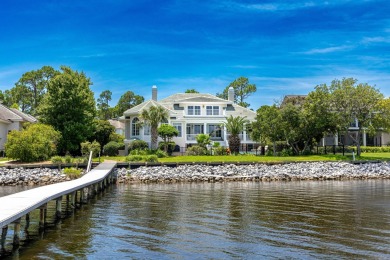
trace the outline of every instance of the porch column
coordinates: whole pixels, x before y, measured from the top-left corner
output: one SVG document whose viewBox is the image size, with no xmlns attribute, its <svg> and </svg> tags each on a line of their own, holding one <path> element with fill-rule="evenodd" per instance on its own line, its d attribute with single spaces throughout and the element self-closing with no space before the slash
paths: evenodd
<svg viewBox="0 0 390 260">
<path fill-rule="evenodd" d="M 204 134 L 206 134 L 207 130 L 207 123 L 204 123 L 203 135 Z"/>
<path fill-rule="evenodd" d="M 334 145 L 338 145 L 338 135 L 337 132 L 334 136 Z"/>
<path fill-rule="evenodd" d="M 363 146 L 366 146 L 366 132 L 364 128 L 363 131 Z"/>
</svg>

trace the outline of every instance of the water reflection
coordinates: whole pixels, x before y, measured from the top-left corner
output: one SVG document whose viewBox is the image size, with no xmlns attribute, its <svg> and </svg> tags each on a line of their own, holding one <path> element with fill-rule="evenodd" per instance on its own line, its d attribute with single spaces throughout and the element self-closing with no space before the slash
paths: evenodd
<svg viewBox="0 0 390 260">
<path fill-rule="evenodd" d="M 384 180 L 360 181 L 285 182 L 257 183 L 248 182 L 232 183 L 151 184 L 119 185 L 76 213 L 73 217 L 62 221 L 60 225 L 52 229 L 40 240 L 30 243 L 19 252 L 19 259 L 41 258 L 149 258 L 169 259 L 174 258 L 211 258 L 215 259 L 272 257 L 281 258 L 386 258 L 390 257 L 389 241 L 390 233 L 390 181 Z"/>
</svg>

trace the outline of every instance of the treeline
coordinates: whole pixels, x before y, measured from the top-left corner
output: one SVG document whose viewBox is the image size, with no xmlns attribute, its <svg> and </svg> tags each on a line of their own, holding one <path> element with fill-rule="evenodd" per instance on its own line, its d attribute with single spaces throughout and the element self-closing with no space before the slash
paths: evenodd
<svg viewBox="0 0 390 260">
<path fill-rule="evenodd" d="M 358 156 L 361 151 L 360 146 L 361 142 L 360 137 L 364 131 L 373 136 L 378 131 L 389 131 L 390 127 L 390 99 L 385 97 L 379 90 L 365 83 L 358 83 L 357 79 L 349 78 L 344 78 L 341 80 L 333 80 L 329 86 L 325 84 L 316 86 L 315 89 L 306 96 L 286 96 L 280 104 L 275 104 L 271 106 L 263 106 L 258 109 L 256 120 L 252 125 L 252 138 L 263 145 L 269 144 L 275 155 L 275 148 L 277 143 L 283 142 L 287 147 L 287 151 L 292 154 L 309 153 L 316 144 L 327 134 L 342 134 L 347 135 L 349 127 L 357 120 L 358 124 L 357 133 L 356 137 L 352 135 L 348 136 L 356 143 Z"/>
<path fill-rule="evenodd" d="M 61 66 L 60 70 L 56 70 L 49 66 L 45 66 L 40 69 L 25 73 L 12 89 L 0 93 L 0 101 L 7 106 L 17 108 L 24 112 L 36 116 L 43 125 L 38 125 L 34 127 L 26 125 L 26 131 L 16 132 L 12 131 L 8 136 L 6 147 L 6 152 L 9 157 L 30 161 L 46 159 L 53 154 L 60 154 L 81 155 L 81 143 L 92 144 L 99 143 L 99 148 L 102 152 L 104 146 L 110 142 L 116 142 L 118 149 L 123 143 L 123 137 L 114 133 L 115 129 L 106 119 L 116 116 L 122 115 L 125 110 L 141 103 L 144 99 L 130 91 L 126 92 L 119 100 L 117 105 L 113 108 L 109 107 L 108 102 L 111 98 L 111 92 L 105 90 L 96 102 L 91 88 L 92 82 L 83 72 L 77 72 L 66 66 Z"/>
</svg>

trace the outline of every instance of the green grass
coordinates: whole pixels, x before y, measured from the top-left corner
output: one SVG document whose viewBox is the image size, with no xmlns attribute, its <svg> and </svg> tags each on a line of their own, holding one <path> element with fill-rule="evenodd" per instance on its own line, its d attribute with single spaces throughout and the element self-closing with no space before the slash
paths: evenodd
<svg viewBox="0 0 390 260">
<path fill-rule="evenodd" d="M 239 155 L 217 156 L 178 156 L 163 158 L 158 158 L 159 162 L 175 162 L 179 163 L 208 162 L 257 162 L 261 163 L 284 162 L 300 162 L 323 161 L 351 161 L 353 156 L 349 154 L 345 156 L 339 155 L 328 154 L 326 155 L 319 155 L 297 156 L 278 157 L 270 156 Z M 390 153 L 365 153 L 360 157 L 356 157 L 356 160 L 375 160 L 390 161 Z M 102 163 L 106 159 L 121 162 L 125 161 L 125 156 L 119 156 L 111 157 L 105 156 L 100 158 Z M 100 160 L 96 157 L 93 161 L 97 162 Z"/>
<path fill-rule="evenodd" d="M 358 159 L 369 160 L 376 160 L 389 161 L 390 159 L 390 153 L 362 153 L 361 157 Z"/>
</svg>

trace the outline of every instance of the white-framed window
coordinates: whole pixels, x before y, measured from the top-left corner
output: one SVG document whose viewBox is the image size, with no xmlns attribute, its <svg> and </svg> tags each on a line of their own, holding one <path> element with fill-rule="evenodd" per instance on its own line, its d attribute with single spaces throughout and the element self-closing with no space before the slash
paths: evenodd
<svg viewBox="0 0 390 260">
<path fill-rule="evenodd" d="M 206 106 L 206 114 L 209 115 L 219 115 L 219 106 Z"/>
<path fill-rule="evenodd" d="M 221 138 L 222 136 L 222 130 L 220 125 L 214 125 L 210 124 L 208 125 L 207 126 L 207 131 L 210 136 L 210 137 L 215 138 Z"/>
<path fill-rule="evenodd" d="M 200 106 L 188 106 L 188 115 L 200 115 L 201 113 Z"/>
<path fill-rule="evenodd" d="M 140 129 L 139 120 L 136 116 L 132 121 L 132 136 L 139 136 L 140 134 Z"/>
<path fill-rule="evenodd" d="M 177 137 L 182 137 L 182 124 L 180 123 L 173 123 L 173 126 L 177 129 L 179 133 Z"/>
<path fill-rule="evenodd" d="M 148 124 L 143 126 L 144 134 L 145 135 L 150 135 L 150 125 Z"/>
</svg>

